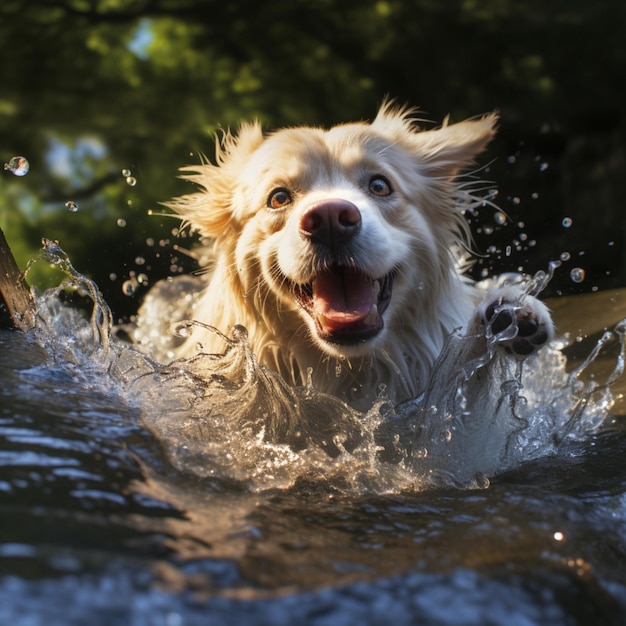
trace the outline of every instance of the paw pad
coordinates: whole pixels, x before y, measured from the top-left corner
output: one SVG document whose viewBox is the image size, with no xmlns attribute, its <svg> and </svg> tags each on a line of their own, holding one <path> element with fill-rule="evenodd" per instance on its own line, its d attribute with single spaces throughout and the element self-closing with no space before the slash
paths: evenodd
<svg viewBox="0 0 626 626">
<path fill-rule="evenodd" d="M 534 353 L 550 340 L 552 332 L 552 328 L 549 320 L 544 319 L 537 307 L 532 306 L 538 301 L 528 299 L 522 304 L 513 302 L 503 298 L 499 298 L 485 307 L 484 322 L 490 329 L 489 335 L 497 345 L 504 349 L 506 353 L 522 359 Z"/>
</svg>

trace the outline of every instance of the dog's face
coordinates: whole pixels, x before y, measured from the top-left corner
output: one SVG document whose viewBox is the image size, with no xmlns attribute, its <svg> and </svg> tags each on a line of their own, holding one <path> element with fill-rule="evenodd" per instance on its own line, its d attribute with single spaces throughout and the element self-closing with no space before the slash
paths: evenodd
<svg viewBox="0 0 626 626">
<path fill-rule="evenodd" d="M 495 115 L 430 131 L 417 131 L 404 111 L 394 111 L 386 105 L 372 124 L 352 124 L 335 127 L 327 131 L 313 128 L 284 129 L 264 138 L 257 125 L 244 127 L 237 139 L 228 137 L 218 166 L 206 165 L 192 179 L 204 186 L 205 192 L 180 199 L 173 207 L 214 240 L 237 274 L 243 296 L 258 309 L 258 317 L 296 315 L 308 326 L 310 336 L 321 350 L 332 355 L 359 356 L 381 346 L 390 327 L 421 321 L 404 319 L 409 299 L 430 298 L 452 269 L 451 246 L 457 242 L 461 229 L 459 199 L 463 194 L 453 179 L 492 138 Z M 268 305 L 275 309 L 271 312 L 260 310 Z"/>
</svg>

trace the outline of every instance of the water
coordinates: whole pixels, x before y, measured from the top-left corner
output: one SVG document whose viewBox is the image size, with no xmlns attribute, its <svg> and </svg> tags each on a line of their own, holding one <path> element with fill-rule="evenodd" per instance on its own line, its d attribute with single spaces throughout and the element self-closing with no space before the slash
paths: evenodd
<svg viewBox="0 0 626 626">
<path fill-rule="evenodd" d="M 15 156 L 10 159 L 6 164 L 5 162 L 3 169 L 19 177 L 25 176 L 29 172 L 30 168 L 30 163 L 25 157 L 21 156 Z"/>
<path fill-rule="evenodd" d="M 481 374 L 477 362 L 460 376 L 446 365 L 465 345 L 453 335 L 425 396 L 395 409 L 383 399 L 364 416 L 308 386 L 294 389 L 255 362 L 241 327 L 224 339 L 225 355 L 161 364 L 110 336 L 111 317 L 94 284 L 77 273 L 57 245 L 48 241 L 45 255 L 65 272 L 72 284 L 41 297 L 38 328 L 31 334 L 0 332 L 0 525 L 0 623 L 23 624 L 366 624 L 622 624 L 626 615 L 626 446 L 621 319 L 626 301 L 626 290 L 559 299 L 554 306 L 558 324 L 571 335 L 522 368 L 501 366 L 499 390 L 492 399 L 471 395 L 462 380 Z M 73 290 L 80 306 L 63 306 Z"/>
</svg>

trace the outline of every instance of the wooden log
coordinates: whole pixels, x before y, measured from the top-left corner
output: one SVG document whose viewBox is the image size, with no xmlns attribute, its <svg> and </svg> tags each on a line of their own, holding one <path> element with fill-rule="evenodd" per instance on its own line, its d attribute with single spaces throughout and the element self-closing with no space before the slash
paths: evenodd
<svg viewBox="0 0 626 626">
<path fill-rule="evenodd" d="M 0 228 L 0 327 L 17 329 L 25 331 L 34 328 L 36 307 L 29 289 L 21 273 L 2 230 Z"/>
</svg>

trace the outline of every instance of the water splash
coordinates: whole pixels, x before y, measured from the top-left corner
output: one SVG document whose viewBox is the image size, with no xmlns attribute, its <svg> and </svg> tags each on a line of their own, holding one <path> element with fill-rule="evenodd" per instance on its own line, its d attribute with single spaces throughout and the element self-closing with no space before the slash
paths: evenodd
<svg viewBox="0 0 626 626">
<path fill-rule="evenodd" d="M 228 337 L 210 326 L 191 321 L 176 324 L 175 335 L 187 338 L 195 325 L 214 332 L 224 341 L 225 349 L 222 354 L 200 353 L 193 357 L 158 366 L 132 383 L 133 394 L 141 387 L 142 394 L 154 394 L 176 401 L 163 412 L 154 412 L 144 417 L 144 423 L 164 444 L 171 462 L 179 471 L 199 477 L 244 482 L 251 488 L 287 487 L 300 477 L 338 475 L 348 459 L 353 471 L 359 464 L 366 473 L 373 468 L 364 466 L 361 452 L 374 450 L 372 419 L 357 413 L 337 398 L 317 392 L 311 385 L 292 387 L 273 371 L 257 363 L 248 341 L 247 329 L 237 325 Z M 342 476 L 353 483 L 365 480 L 364 474 L 353 473 Z"/>
<path fill-rule="evenodd" d="M 58 333 L 58 327 L 64 324 L 65 318 L 63 309 L 59 307 L 59 296 L 62 291 L 69 288 L 89 298 L 93 304 L 89 322 L 89 328 L 91 332 L 91 340 L 84 339 L 78 346 L 78 350 L 87 350 L 106 351 L 109 347 L 113 324 L 111 311 L 102 296 L 95 282 L 76 271 L 66 254 L 57 242 L 44 238 L 42 242 L 42 249 L 39 256 L 29 261 L 23 274 L 25 279 L 34 263 L 43 260 L 59 268 L 67 278 L 61 285 L 44 293 L 38 300 L 40 324 L 44 325 L 49 337 L 57 335 L 63 337 L 64 333 Z M 68 314 L 76 319 L 76 315 Z"/>
<path fill-rule="evenodd" d="M 556 340 L 524 362 L 514 362 L 499 355 L 495 349 L 497 342 L 511 338 L 517 330 L 510 326 L 495 335 L 487 325 L 487 351 L 475 358 L 468 358 L 472 345 L 469 338 L 456 333 L 449 338 L 435 366 L 426 392 L 419 398 L 395 409 L 402 420 L 413 419 L 417 426 L 411 448 L 412 457 L 417 468 L 441 480 L 469 485 L 472 477 L 496 474 L 538 457 L 557 453 L 569 442 L 582 441 L 602 425 L 614 402 L 610 387 L 623 374 L 624 364 L 626 320 L 622 320 L 613 331 L 606 331 L 582 364 L 568 374 L 567 361 L 561 350 L 567 346 L 565 340 Z M 601 383 L 592 379 L 586 384 L 580 381 L 607 347 L 616 344 L 619 350 L 613 370 Z M 538 295 L 545 287 L 561 263 L 555 260 L 549 266 L 548 272 L 539 272 L 532 277 L 524 276 L 524 295 Z M 459 370 L 456 364 L 460 362 L 467 363 Z"/>
<path fill-rule="evenodd" d="M 496 332 L 487 327 L 487 349 L 477 355 L 475 338 L 451 334 L 420 397 L 395 407 L 386 400 L 383 388 L 378 401 L 366 414 L 357 412 L 337 398 L 319 392 L 310 384 L 292 387 L 276 373 L 257 362 L 244 327 L 236 326 L 229 335 L 193 320 L 175 324 L 169 341 L 183 341 L 198 327 L 218 335 L 225 346 L 220 354 L 205 353 L 200 345 L 196 356 L 163 364 L 112 336 L 111 314 L 95 283 L 78 273 L 56 241 L 44 240 L 43 259 L 58 266 L 68 278 L 62 285 L 39 298 L 40 335 L 65 347 L 72 337 L 71 360 L 86 362 L 102 372 L 103 380 L 139 412 L 142 423 L 159 442 L 174 471 L 203 481 L 208 489 L 233 489 L 262 490 L 291 487 L 301 481 L 321 483 L 349 493 L 380 493 L 447 485 L 485 489 L 494 475 L 541 456 L 560 454 L 571 442 L 581 442 L 602 425 L 615 400 L 609 387 L 624 374 L 626 319 L 611 332 L 606 332 L 583 362 L 569 373 L 563 351 L 566 341 L 556 341 L 522 363 L 510 359 L 496 350 L 496 344 L 516 331 L 509 326 Z M 78 313 L 61 303 L 60 293 L 69 287 L 89 297 L 94 305 L 88 320 L 77 322 Z M 620 346 L 612 372 L 602 380 L 586 380 L 586 373 L 607 348 Z M 525 294 L 536 295 L 545 287 L 560 262 L 554 261 L 545 272 L 522 277 Z M 169 316 L 161 308 L 158 313 L 164 320 Z"/>
</svg>

